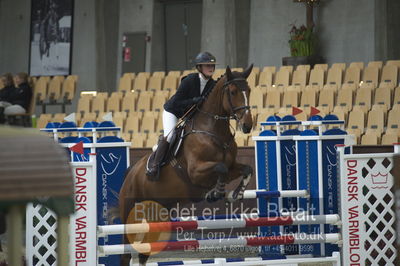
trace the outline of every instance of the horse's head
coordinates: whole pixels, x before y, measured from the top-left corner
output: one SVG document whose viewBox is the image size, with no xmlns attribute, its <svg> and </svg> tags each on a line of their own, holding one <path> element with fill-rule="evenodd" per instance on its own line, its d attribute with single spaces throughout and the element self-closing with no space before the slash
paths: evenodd
<svg viewBox="0 0 400 266">
<path fill-rule="evenodd" d="M 226 81 L 224 85 L 225 90 L 223 103 L 223 107 L 226 112 L 230 114 L 236 119 L 244 133 L 249 133 L 252 128 L 252 116 L 250 110 L 249 101 L 250 93 L 250 89 L 246 80 L 252 71 L 253 65 L 251 65 L 243 72 L 232 72 L 228 65 L 226 71 Z"/>
</svg>

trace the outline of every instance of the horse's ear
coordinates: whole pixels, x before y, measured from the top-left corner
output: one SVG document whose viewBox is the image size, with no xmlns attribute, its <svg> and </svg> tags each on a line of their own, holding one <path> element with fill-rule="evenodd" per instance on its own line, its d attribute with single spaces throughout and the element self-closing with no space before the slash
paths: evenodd
<svg viewBox="0 0 400 266">
<path fill-rule="evenodd" d="M 253 68 L 253 64 L 251 64 L 247 69 L 242 72 L 242 76 L 247 79 L 251 72 Z"/>
<path fill-rule="evenodd" d="M 227 81 L 229 81 L 233 79 L 233 77 L 232 72 L 229 66 L 226 67 L 226 71 Z"/>
</svg>

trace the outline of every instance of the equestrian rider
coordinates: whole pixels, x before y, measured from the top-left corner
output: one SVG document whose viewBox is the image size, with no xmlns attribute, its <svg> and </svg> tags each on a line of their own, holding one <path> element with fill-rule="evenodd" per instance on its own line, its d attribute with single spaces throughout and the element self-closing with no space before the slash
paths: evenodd
<svg viewBox="0 0 400 266">
<path fill-rule="evenodd" d="M 158 180 L 160 166 L 169 147 L 169 143 L 171 139 L 173 129 L 180 118 L 195 104 L 199 103 L 204 97 L 214 86 L 216 82 L 212 79 L 212 75 L 214 74 L 216 62 L 216 58 L 208 52 L 201 52 L 195 59 L 196 68 L 199 73 L 192 73 L 182 78 L 181 82 L 177 91 L 164 105 L 163 120 L 164 134 L 164 138 L 161 137 L 157 145 L 157 148 L 155 152 L 154 158 L 147 168 L 146 174 L 154 181 Z"/>
</svg>

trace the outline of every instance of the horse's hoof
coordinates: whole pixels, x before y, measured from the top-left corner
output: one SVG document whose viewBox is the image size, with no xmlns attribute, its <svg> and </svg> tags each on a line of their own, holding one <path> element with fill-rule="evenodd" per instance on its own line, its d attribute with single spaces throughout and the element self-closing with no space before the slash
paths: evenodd
<svg viewBox="0 0 400 266">
<path fill-rule="evenodd" d="M 243 195 L 240 196 L 238 192 L 236 191 L 230 191 L 226 197 L 226 200 L 231 203 L 232 203 L 238 200 L 243 199 Z"/>
<path fill-rule="evenodd" d="M 215 202 L 225 197 L 225 192 L 221 193 L 222 192 L 213 191 L 211 191 L 207 193 L 205 197 L 206 201 L 212 203 L 210 202 Z"/>
</svg>

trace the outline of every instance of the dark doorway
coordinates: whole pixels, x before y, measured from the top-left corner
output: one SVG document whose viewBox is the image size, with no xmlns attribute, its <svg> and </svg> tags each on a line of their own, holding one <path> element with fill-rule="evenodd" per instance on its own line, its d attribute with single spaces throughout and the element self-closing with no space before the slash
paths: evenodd
<svg viewBox="0 0 400 266">
<path fill-rule="evenodd" d="M 145 71 L 146 49 L 146 32 L 137 32 L 135 33 L 124 33 L 123 38 L 122 59 L 122 73 L 134 72 L 136 73 Z"/>
<path fill-rule="evenodd" d="M 193 68 L 193 61 L 196 55 L 200 52 L 201 42 L 202 9 L 202 2 L 198 0 L 194 0 L 192 1 L 165 1 L 165 25 L 166 47 L 166 70 L 181 70 Z"/>
</svg>

